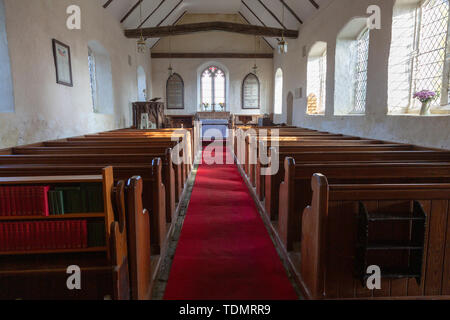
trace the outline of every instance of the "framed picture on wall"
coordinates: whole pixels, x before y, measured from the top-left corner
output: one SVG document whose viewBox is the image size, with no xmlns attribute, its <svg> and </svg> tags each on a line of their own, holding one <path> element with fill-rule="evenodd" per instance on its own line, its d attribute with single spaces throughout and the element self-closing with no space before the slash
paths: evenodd
<svg viewBox="0 0 450 320">
<path fill-rule="evenodd" d="M 56 82 L 59 84 L 68 86 L 73 87 L 72 73 L 71 60 L 70 47 L 55 39 L 52 39 L 53 51 L 55 65 L 56 71 Z"/>
</svg>

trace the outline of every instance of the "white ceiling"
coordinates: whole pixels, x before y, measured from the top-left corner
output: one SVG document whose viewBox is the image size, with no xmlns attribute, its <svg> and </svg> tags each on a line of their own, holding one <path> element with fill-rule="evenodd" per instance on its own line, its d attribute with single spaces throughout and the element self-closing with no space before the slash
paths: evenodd
<svg viewBox="0 0 450 320">
<path fill-rule="evenodd" d="M 265 25 L 270 27 L 283 28 L 271 14 L 269 10 L 282 22 L 283 7 L 281 0 L 142 0 L 142 4 L 136 7 L 134 11 L 123 21 L 122 25 L 124 29 L 135 29 L 140 25 L 140 21 L 145 19 L 153 12 L 149 19 L 144 23 L 143 27 L 167 26 L 175 23 L 185 12 L 190 13 L 241 13 L 250 24 L 259 25 Z M 311 0 L 283 0 L 295 13 L 300 19 L 304 22 L 316 14 L 318 10 L 311 2 Z M 124 18 L 127 13 L 137 4 L 139 0 L 113 0 L 106 9 L 120 21 Z M 284 8 L 284 25 L 290 29 L 299 29 L 301 24 L 294 15 Z M 312 0 L 319 5 L 319 9 L 328 5 L 333 0 Z M 274 47 L 276 44 L 276 39 L 266 38 Z M 150 46 L 157 42 L 157 38 L 148 40 Z M 107 3 L 107 0 L 98 0 L 102 6 Z M 142 20 L 140 16 L 140 9 L 142 5 Z M 259 1 L 261 1 L 267 8 L 264 7 Z"/>
</svg>

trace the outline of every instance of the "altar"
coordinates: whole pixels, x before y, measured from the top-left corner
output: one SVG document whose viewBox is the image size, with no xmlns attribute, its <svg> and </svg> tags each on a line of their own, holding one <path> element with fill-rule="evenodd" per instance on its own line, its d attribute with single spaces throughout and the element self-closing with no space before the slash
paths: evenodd
<svg viewBox="0 0 450 320">
<path fill-rule="evenodd" d="M 227 139 L 229 135 L 229 131 L 231 118 L 231 114 L 228 112 L 198 112 L 196 116 L 196 120 L 201 122 L 202 126 L 202 139 L 206 140 L 219 139 Z M 220 136 L 218 135 L 220 131 Z"/>
</svg>

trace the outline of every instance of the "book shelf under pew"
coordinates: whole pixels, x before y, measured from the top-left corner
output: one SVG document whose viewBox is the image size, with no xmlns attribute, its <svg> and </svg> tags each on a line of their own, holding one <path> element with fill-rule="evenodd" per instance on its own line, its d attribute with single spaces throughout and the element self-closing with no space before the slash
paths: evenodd
<svg viewBox="0 0 450 320">
<path fill-rule="evenodd" d="M 103 169 L 101 175 L 13 177 L 0 178 L 0 188 L 13 187 L 23 197 L 15 200 L 15 207 L 11 208 L 13 200 L 5 198 L 4 194 L 0 194 L 0 287 L 7 290 L 0 290 L 0 299 L 129 299 L 129 289 L 127 240 L 124 211 L 114 212 L 113 194 L 114 190 L 113 170 L 111 166 Z M 80 204 L 71 206 L 69 199 L 75 200 L 79 198 L 68 198 L 68 193 L 64 195 L 64 204 L 70 208 L 69 212 L 56 215 L 50 215 L 51 204 L 48 198 L 40 199 L 41 211 L 29 207 L 37 204 L 36 200 L 25 191 L 31 187 L 39 187 L 47 192 L 59 188 L 63 190 L 82 190 L 82 186 L 95 186 L 99 192 L 91 194 L 81 193 L 90 198 L 83 210 L 76 210 Z M 68 272 L 69 266 L 76 266 L 80 268 L 81 289 L 70 290 L 67 284 L 72 273 Z M 48 208 L 43 202 L 47 200 Z M 29 215 L 30 212 L 41 213 Z M 98 209 L 89 212 L 90 208 Z M 94 190 L 88 188 L 87 192 Z M 9 206 L 5 203 L 9 201 Z"/>
</svg>

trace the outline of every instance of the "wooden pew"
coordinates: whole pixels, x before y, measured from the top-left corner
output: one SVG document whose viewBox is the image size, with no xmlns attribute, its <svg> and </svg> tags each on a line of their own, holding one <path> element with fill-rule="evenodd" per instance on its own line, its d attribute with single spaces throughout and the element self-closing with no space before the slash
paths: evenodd
<svg viewBox="0 0 450 320">
<path fill-rule="evenodd" d="M 153 286 L 153 278 L 152 271 L 156 271 L 155 265 L 152 265 L 150 234 L 150 219 L 148 210 L 144 209 L 142 201 L 143 187 L 143 179 L 138 176 L 133 176 L 126 183 L 119 183 L 115 193 L 117 206 L 125 212 L 127 227 L 129 260 L 131 296 L 133 300 L 150 300 Z"/>
<path fill-rule="evenodd" d="M 383 298 L 450 299 L 450 239 L 449 235 L 450 201 L 450 184 L 338 184 L 330 183 L 325 176 L 316 173 L 312 179 L 312 187 L 313 191 L 311 204 L 303 212 L 300 274 L 306 296 L 310 299 Z M 370 290 L 363 286 L 365 279 L 361 279 L 361 275 L 352 273 L 362 263 L 358 259 L 363 247 L 357 246 L 361 226 L 367 225 L 362 218 L 368 214 L 372 220 L 369 234 L 374 236 L 369 241 L 370 263 L 380 266 L 382 273 L 392 273 L 388 270 L 394 265 L 408 263 L 408 250 L 400 250 L 401 241 L 408 240 L 410 246 L 415 246 L 411 251 L 411 257 L 418 259 L 409 261 L 410 267 L 400 273 L 395 272 L 388 277 L 382 278 L 381 290 Z M 384 248 L 371 244 L 380 237 L 384 239 Z M 420 220 L 422 210 L 426 221 Z M 370 254 L 376 249 L 378 254 Z M 410 219 L 414 212 L 414 220 Z"/>
<path fill-rule="evenodd" d="M 135 175 L 141 176 L 144 181 L 144 194 L 143 199 L 144 207 L 151 210 L 151 234 L 152 252 L 159 254 L 164 247 L 169 230 L 166 219 L 166 190 L 162 180 L 162 163 L 159 158 L 153 159 L 153 157 L 146 159 L 136 155 L 131 158 L 133 163 L 130 163 L 130 158 L 123 155 L 117 155 L 112 158 L 109 155 L 102 157 L 102 155 L 52 155 L 48 156 L 30 155 L 25 156 L 15 155 L 10 156 L 0 156 L 0 166 L 16 166 L 19 173 L 27 171 L 18 165 L 29 165 L 50 167 L 55 173 L 59 171 L 58 166 L 68 166 L 69 164 L 78 170 L 78 172 L 84 172 L 107 165 L 113 165 L 115 168 L 114 177 L 116 180 L 123 180 Z"/>
<path fill-rule="evenodd" d="M 150 219 L 148 210 L 143 208 L 142 199 L 144 180 L 148 180 L 148 176 L 144 179 L 139 176 L 133 176 L 129 179 L 131 172 L 135 172 L 137 168 L 132 168 L 128 174 L 122 169 L 128 169 L 123 167 L 119 169 L 114 167 L 115 176 L 123 176 L 123 180 L 119 180 L 113 190 L 112 196 L 114 209 L 117 217 L 126 217 L 126 223 L 128 240 L 129 272 L 131 298 L 137 300 L 146 300 L 150 298 L 150 294 L 153 282 L 152 271 L 154 276 L 156 273 L 156 267 L 160 257 L 156 254 L 151 255 Z M 87 175 L 94 174 L 102 169 L 98 166 L 64 166 L 28 165 L 11 165 L 9 166 L 0 166 L 0 177 L 13 177 L 19 175 L 26 177 L 55 175 L 59 176 L 74 175 Z M 155 163 L 155 169 L 150 168 L 146 169 L 149 172 L 157 171 L 161 165 L 159 159 Z M 157 203 L 159 199 L 151 200 L 152 202 Z M 158 205 L 149 208 L 152 210 Z M 117 171 L 123 171 L 120 175 Z"/>
<path fill-rule="evenodd" d="M 44 300 L 51 299 L 101 299 L 108 298 L 118 300 L 129 299 L 128 259 L 127 244 L 126 222 L 123 216 L 124 212 L 115 212 L 119 219 L 115 220 L 114 206 L 111 196 L 114 190 L 113 175 L 113 167 L 104 168 L 101 175 L 77 176 L 58 176 L 16 177 L 0 178 L 0 185 L 34 185 L 38 184 L 53 185 L 84 183 L 102 183 L 103 190 L 104 214 L 98 217 L 93 213 L 59 216 L 60 220 L 87 219 L 103 219 L 105 224 L 105 247 L 91 248 L 31 250 L 6 251 L 0 253 L 0 287 L 8 289 L 0 291 L 0 299 L 9 299 Z M 66 285 L 68 275 L 66 271 L 70 265 L 76 265 L 80 267 L 82 272 L 82 290 L 69 290 Z M 56 220 L 56 216 L 45 217 L 3 216 L 0 220 L 4 222 L 19 221 L 43 221 Z"/>
<path fill-rule="evenodd" d="M 372 144 L 380 145 L 385 143 L 381 141 L 355 138 L 342 139 L 339 137 L 330 137 L 326 135 L 321 135 L 315 137 L 285 136 L 273 139 L 271 138 L 263 139 L 254 137 L 250 137 L 245 140 L 245 146 L 244 150 L 245 154 L 245 173 L 250 177 L 252 182 L 254 182 L 254 169 L 256 168 L 257 158 L 254 158 L 254 155 L 258 155 L 260 142 L 264 142 L 267 147 L 271 147 L 275 143 L 279 146 L 288 146 L 303 145 L 307 146 L 324 145 L 331 145 L 348 146 Z"/>
<path fill-rule="evenodd" d="M 115 134 L 137 134 L 135 133 L 149 135 L 168 134 L 168 133 L 172 134 L 176 132 L 180 132 L 180 130 L 187 132 L 187 139 L 190 140 L 191 147 L 195 145 L 195 129 L 193 128 L 181 128 L 183 129 L 178 128 L 156 129 L 140 130 L 127 128 L 129 129 L 116 130 L 102 133 L 102 134 L 106 134 L 110 133 Z M 191 156 L 194 156 L 193 152 Z"/>
<path fill-rule="evenodd" d="M 95 148 L 66 148 L 64 149 L 60 148 L 56 149 L 48 148 L 13 148 L 14 155 L 23 157 L 35 155 L 49 158 L 52 157 L 55 159 L 47 161 L 56 161 L 60 163 L 61 159 L 66 159 L 72 155 L 77 163 L 113 163 L 117 164 L 122 163 L 143 163 L 151 164 L 154 158 L 159 158 L 163 159 L 163 182 L 167 189 L 166 198 L 167 203 L 166 210 L 166 218 L 168 223 L 171 223 L 173 217 L 176 211 L 176 201 L 179 196 L 180 189 L 176 191 L 176 187 L 181 188 L 182 180 L 180 176 L 181 166 L 173 166 L 171 149 L 161 149 L 154 152 L 133 154 L 127 152 L 132 150 L 117 148 L 107 149 Z M 0 162 L 8 160 L 0 157 Z M 20 160 L 21 158 L 16 158 L 21 161 L 33 161 L 31 160 Z"/>
<path fill-rule="evenodd" d="M 355 151 L 346 151 L 350 148 L 339 148 L 335 147 L 316 149 L 309 152 L 303 148 L 302 151 L 290 151 L 286 152 L 284 148 L 280 148 L 280 152 L 273 154 L 273 156 L 278 158 L 280 166 L 278 172 L 274 175 L 264 176 L 265 189 L 266 211 L 273 220 L 277 218 L 278 208 L 278 198 L 279 188 L 281 181 L 284 176 L 284 168 L 283 163 L 285 158 L 292 157 L 297 162 L 309 162 L 313 163 L 322 162 L 359 162 L 364 161 L 381 162 L 385 161 L 394 162 L 443 161 L 450 161 L 450 152 L 441 152 L 429 150 L 416 150 L 406 151 L 400 148 L 383 150 L 382 146 L 374 151 L 370 148 L 365 147 L 351 148 Z M 257 192 L 261 197 L 261 189 L 260 185 L 262 180 L 261 173 L 261 165 L 259 164 L 256 169 L 256 176 Z"/>
<path fill-rule="evenodd" d="M 321 135 L 319 136 L 306 136 L 302 137 L 298 136 L 282 136 L 275 138 L 265 138 L 249 137 L 246 139 L 245 156 L 245 173 L 249 176 L 253 186 L 256 186 L 256 172 L 255 172 L 259 156 L 259 151 L 262 146 L 267 146 L 268 149 L 273 145 L 283 146 L 302 145 L 308 144 L 313 145 L 322 145 L 326 144 L 335 145 L 341 145 L 345 146 L 349 145 L 374 144 L 382 144 L 382 141 L 370 140 L 365 140 L 357 138 L 329 135 Z M 253 139 L 253 143 L 249 141 Z"/>
<path fill-rule="evenodd" d="M 317 149 L 328 147 L 349 148 L 364 147 L 369 146 L 373 148 L 395 148 L 400 145 L 394 144 L 385 144 L 381 141 L 371 140 L 337 140 L 333 139 L 329 140 L 325 137 L 320 140 L 313 140 L 285 141 L 276 141 L 277 147 L 281 150 L 285 148 L 290 148 L 294 149 L 298 147 L 307 148 L 319 148 Z M 257 173 L 259 160 L 259 151 L 262 145 L 263 150 L 269 150 L 274 142 L 270 139 L 265 141 L 259 141 L 260 148 L 254 152 L 249 151 L 251 146 L 256 146 L 256 141 L 253 145 L 248 143 L 245 149 L 245 162 L 243 167 L 247 169 L 244 170 L 253 186 L 257 187 L 258 181 L 260 173 Z M 266 203 L 266 208 L 270 208 L 269 212 L 272 212 L 276 215 L 278 208 L 277 204 L 269 202 L 272 198 L 268 198 L 268 202 Z M 257 159 L 253 158 L 256 153 Z"/>
<path fill-rule="evenodd" d="M 234 148 L 234 153 L 237 154 L 238 143 L 238 139 L 245 142 L 245 138 L 249 136 L 253 136 L 254 134 L 259 135 L 260 131 L 265 133 L 269 136 L 271 136 L 272 132 L 276 132 L 281 135 L 289 135 L 290 133 L 294 134 L 313 135 L 319 135 L 330 134 L 327 132 L 322 132 L 315 130 L 293 127 L 267 127 L 237 126 L 233 132 L 232 136 Z"/>
<path fill-rule="evenodd" d="M 130 154 L 149 153 L 159 152 L 160 154 L 164 150 L 169 153 L 167 150 L 175 146 L 175 141 L 173 144 L 161 143 L 156 143 L 152 141 L 128 142 L 122 143 L 115 141 L 109 141 L 105 142 L 101 141 L 95 141 L 84 140 L 80 141 L 60 141 L 44 142 L 42 146 L 48 147 L 47 152 L 56 154 L 60 153 L 65 153 L 64 149 L 57 149 L 60 148 L 71 148 L 76 153 L 84 153 L 78 148 L 83 148 L 99 150 L 99 153 L 111 153 L 115 154 L 122 153 Z M 185 172 L 187 167 L 181 164 L 175 164 L 172 159 L 175 176 L 175 202 L 179 201 L 185 185 L 185 178 L 190 172 Z M 26 154 L 24 149 L 20 148 L 12 148 L 10 154 Z M 27 150 L 40 150 L 35 147 L 26 147 Z"/>
<path fill-rule="evenodd" d="M 295 242 L 299 242 L 301 237 L 301 213 L 308 204 L 311 195 L 310 180 L 314 173 L 321 173 L 327 176 L 329 182 L 334 183 L 340 182 L 351 183 L 364 183 L 371 182 L 375 183 L 426 182 L 447 182 L 450 178 L 450 163 L 428 162 L 413 162 L 409 163 L 389 162 L 375 162 L 369 163 L 359 162 L 349 162 L 339 163 L 335 162 L 325 163 L 296 163 L 293 158 L 286 158 L 284 163 L 285 171 L 285 175 L 283 181 L 280 186 L 279 201 L 278 231 L 280 239 L 288 251 L 293 250 Z"/>
<path fill-rule="evenodd" d="M 388 144 L 376 145 L 370 144 L 366 145 L 348 146 L 332 146 L 334 145 L 326 146 L 288 146 L 284 144 L 278 147 L 278 158 L 280 166 L 279 170 L 284 172 L 284 168 L 283 163 L 285 158 L 290 156 L 291 154 L 295 156 L 296 153 L 311 152 L 315 153 L 328 151 L 333 152 L 339 151 L 346 152 L 359 151 L 357 150 L 366 151 L 414 151 L 423 150 L 411 145 Z M 258 157 L 255 170 L 255 186 L 258 197 L 261 202 L 265 199 L 265 181 L 266 177 L 261 175 L 261 168 L 268 168 L 268 164 L 262 164 L 258 154 Z M 278 212 L 278 205 L 277 203 L 272 206 L 270 204 L 267 208 L 267 212 Z M 267 148 L 267 153 L 268 157 L 271 157 L 273 153 L 271 148 Z M 278 188 L 271 192 L 272 196 L 269 200 L 275 195 L 277 199 Z M 259 143 L 263 145 L 262 148 L 266 148 L 264 141 Z"/>
<path fill-rule="evenodd" d="M 141 142 L 149 142 L 156 143 L 158 142 L 162 143 L 166 143 L 172 146 L 176 145 L 180 142 L 182 138 L 178 141 L 174 141 L 169 137 L 164 138 L 160 138 L 140 136 L 112 136 L 93 135 L 89 136 L 69 138 L 65 140 L 78 142 L 87 141 L 92 141 L 104 143 L 105 142 L 122 144 L 124 143 L 133 144 Z M 184 181 L 186 181 L 192 166 L 193 152 L 192 147 L 188 142 L 187 147 L 187 152 L 183 153 L 181 152 L 180 156 L 183 160 L 185 169 L 184 168 L 183 175 Z"/>
<path fill-rule="evenodd" d="M 178 202 L 184 186 L 184 183 L 181 170 L 183 166 L 173 164 L 172 159 L 172 150 L 169 148 L 148 148 L 142 149 L 134 147 L 108 147 L 99 146 L 95 147 L 38 147 L 12 148 L 13 155 L 71 155 L 69 154 L 89 155 L 98 154 L 104 156 L 108 156 L 111 160 L 115 159 L 116 155 L 124 155 L 128 157 L 128 162 L 131 163 L 135 162 L 134 159 L 137 154 L 144 156 L 149 160 L 158 157 L 164 158 L 163 167 L 163 182 L 167 189 L 166 198 L 166 218 L 168 223 L 171 223 L 176 211 L 176 202 Z"/>
</svg>

